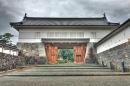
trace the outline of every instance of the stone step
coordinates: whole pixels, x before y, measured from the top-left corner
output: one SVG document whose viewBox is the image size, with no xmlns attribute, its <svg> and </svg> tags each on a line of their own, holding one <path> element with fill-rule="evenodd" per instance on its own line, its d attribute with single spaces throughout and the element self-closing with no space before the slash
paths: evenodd
<svg viewBox="0 0 130 86">
<path fill-rule="evenodd" d="M 57 64 L 53 65 L 37 65 L 37 67 L 101 67 L 101 65 L 91 64 Z"/>
<path fill-rule="evenodd" d="M 50 72 L 39 72 L 41 73 L 37 72 L 30 72 L 32 73 L 28 72 L 17 72 L 19 73 L 14 72 L 14 73 L 7 74 L 6 76 L 119 76 L 124 75 L 122 76 L 126 75 L 130 75 L 130 73 L 129 72 L 125 73 L 119 72 L 52 72 L 54 73 Z"/>
<path fill-rule="evenodd" d="M 117 70 L 104 69 L 38 69 L 40 70 L 34 69 L 29 69 L 31 70 L 26 70 L 22 72 L 40 72 L 38 73 L 43 72 L 76 72 L 74 71 L 79 72 L 115 72 Z"/>
<path fill-rule="evenodd" d="M 100 67 L 34 67 L 34 69 L 109 69 L 109 67 L 102 67 L 104 68 Z"/>
<path fill-rule="evenodd" d="M 99 65 L 95 66 L 97 65 L 93 66 L 77 66 L 79 65 L 75 66 L 53 66 L 49 65 L 46 65 L 42 66 L 36 66 L 39 67 L 103 67 Z"/>
<path fill-rule="evenodd" d="M 59 63 L 57 67 L 57 63 L 56 65 L 38 65 L 30 69 L 21 71 L 22 72 L 16 71 L 5 75 L 8 76 L 16 76 L 14 77 L 21 76 L 113 76 L 126 75 L 130 75 L 130 74 L 128 71 L 127 73 L 119 72 L 115 70 L 111 70 L 107 67 L 105 67 L 103 68 L 98 65 L 97 67 L 93 64 L 88 65 L 90 66 L 84 66 L 86 65 L 85 63 L 83 67 L 83 65 L 72 64 L 70 65 L 67 64 L 63 65 L 59 65 Z"/>
</svg>

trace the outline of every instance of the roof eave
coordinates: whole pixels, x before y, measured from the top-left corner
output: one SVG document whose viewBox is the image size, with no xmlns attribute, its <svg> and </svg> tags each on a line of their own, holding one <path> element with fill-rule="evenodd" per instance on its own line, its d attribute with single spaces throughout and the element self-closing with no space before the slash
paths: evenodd
<svg viewBox="0 0 130 86">
<path fill-rule="evenodd" d="M 117 25 L 17 25 L 13 24 L 12 26 L 119 26 Z"/>
</svg>

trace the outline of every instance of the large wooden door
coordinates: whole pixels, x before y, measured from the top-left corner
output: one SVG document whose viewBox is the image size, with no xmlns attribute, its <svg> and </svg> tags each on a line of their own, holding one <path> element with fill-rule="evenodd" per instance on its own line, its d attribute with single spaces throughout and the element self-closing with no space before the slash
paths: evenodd
<svg viewBox="0 0 130 86">
<path fill-rule="evenodd" d="M 84 61 L 85 54 L 86 50 L 86 46 L 84 45 L 76 45 L 78 46 L 74 46 L 74 63 L 83 63 Z"/>
<path fill-rule="evenodd" d="M 57 63 L 58 50 L 58 47 L 56 46 L 46 45 L 46 54 L 48 61 L 49 64 L 53 64 Z"/>
</svg>

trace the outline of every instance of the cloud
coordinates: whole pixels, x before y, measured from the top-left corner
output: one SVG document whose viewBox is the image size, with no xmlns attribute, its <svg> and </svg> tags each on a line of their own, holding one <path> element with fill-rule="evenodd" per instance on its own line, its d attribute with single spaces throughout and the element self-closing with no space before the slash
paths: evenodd
<svg viewBox="0 0 130 86">
<path fill-rule="evenodd" d="M 111 22 L 120 22 L 122 23 L 127 20 L 130 16 L 130 11 L 129 7 L 130 5 L 130 1 L 128 0 L 91 0 L 0 0 L 0 34 L 2 34 L 6 32 L 9 32 L 16 36 L 12 39 L 15 40 L 12 42 L 16 43 L 18 41 L 14 41 L 18 39 L 18 32 L 14 29 L 10 27 L 9 22 L 18 22 L 22 20 L 25 13 L 29 14 L 26 16 L 39 17 L 103 17 L 103 13 L 106 12 L 107 19 Z"/>
</svg>

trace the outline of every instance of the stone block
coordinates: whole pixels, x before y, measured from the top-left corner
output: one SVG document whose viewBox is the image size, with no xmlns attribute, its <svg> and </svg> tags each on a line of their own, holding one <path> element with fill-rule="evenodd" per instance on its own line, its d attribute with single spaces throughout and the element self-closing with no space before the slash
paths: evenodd
<svg viewBox="0 0 130 86">
<path fill-rule="evenodd" d="M 21 43 L 21 51 L 22 55 L 30 57 L 28 56 L 38 56 L 39 54 L 38 47 L 38 43 Z"/>
<path fill-rule="evenodd" d="M 37 57 L 37 64 L 47 64 L 47 58 L 45 57 Z"/>
<path fill-rule="evenodd" d="M 130 38 L 127 40 L 130 41 Z"/>
</svg>

